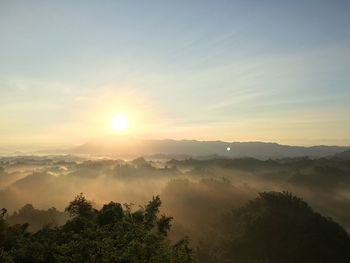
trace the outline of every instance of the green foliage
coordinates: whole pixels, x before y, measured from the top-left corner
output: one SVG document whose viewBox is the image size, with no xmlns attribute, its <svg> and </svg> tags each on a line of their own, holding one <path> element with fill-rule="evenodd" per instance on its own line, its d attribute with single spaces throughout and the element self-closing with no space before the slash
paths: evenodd
<svg viewBox="0 0 350 263">
<path fill-rule="evenodd" d="M 85 197 L 84 198 L 83 193 L 78 194 L 75 198 L 69 205 L 66 209 L 67 212 L 73 217 L 77 216 L 82 217 L 91 217 L 93 214 L 93 208 L 91 202 L 87 201 Z"/>
<path fill-rule="evenodd" d="M 122 219 L 123 217 L 123 209 L 120 203 L 111 202 L 108 204 L 104 205 L 100 212 L 99 212 L 97 217 L 98 221 L 99 224 L 102 225 L 110 224 L 114 222 L 116 222 Z"/>
<path fill-rule="evenodd" d="M 157 197 L 153 197 L 153 200 L 148 203 L 145 209 L 145 214 L 144 212 L 145 220 L 145 226 L 150 229 L 150 228 L 154 227 L 154 226 L 156 222 L 156 218 L 159 211 L 159 208 L 161 204 L 161 201 L 158 195 Z"/>
<path fill-rule="evenodd" d="M 12 257 L 10 256 L 8 252 L 4 251 L 4 250 L 2 247 L 0 250 L 0 262 L 5 263 L 13 263 Z"/>
<path fill-rule="evenodd" d="M 165 215 L 160 215 L 161 199 L 157 195 L 143 207 L 136 210 L 132 209 L 132 204 L 123 204 L 112 202 L 106 204 L 99 210 L 94 209 L 91 204 L 81 193 L 69 205 L 66 210 L 72 216 L 64 225 L 57 227 L 47 226 L 34 233 L 28 232 L 28 224 L 9 225 L 6 219 L 6 210 L 2 209 L 0 213 L 0 262 L 9 263 L 56 263 L 60 262 L 77 263 L 89 262 L 94 263 L 193 263 L 192 253 L 188 239 L 182 239 L 172 244 L 167 236 L 171 228 L 172 218 Z M 208 237 L 201 242 L 196 255 L 197 261 L 203 263 L 223 263 L 227 262 L 244 263 L 256 263 L 260 262 L 277 263 L 341 263 L 350 262 L 350 238 L 343 228 L 329 218 L 324 217 L 317 213 L 301 199 L 287 192 L 264 192 L 241 208 L 233 210 L 223 215 Z M 31 206 L 26 206 L 24 210 L 33 210 Z"/>
<path fill-rule="evenodd" d="M 24 263 L 51 263 L 59 262 L 78 263 L 89 262 L 93 263 L 126 262 L 178 263 L 182 262 L 187 263 L 193 262 L 187 239 L 180 241 L 173 246 L 166 237 L 171 225 L 171 217 L 158 216 L 161 203 L 159 196 L 153 198 L 145 207 L 133 212 L 130 206 L 126 206 L 125 211 L 121 204 L 112 202 L 104 205 L 100 211 L 93 209 L 92 205 L 81 193 L 70 203 L 66 210 L 72 217 L 66 224 L 60 227 L 45 227 L 35 233 L 26 232 L 27 225 L 8 226 L 4 218 L 5 211 L 0 219 L 0 262 L 13 263 L 19 262 Z"/>
<path fill-rule="evenodd" d="M 162 215 L 157 221 L 157 225 L 158 231 L 164 235 L 168 235 L 167 234 L 171 227 L 171 223 L 172 217 L 168 217 L 164 215 Z"/>
<path fill-rule="evenodd" d="M 260 194 L 259 197 L 242 207 L 224 215 L 219 223 L 218 230 L 215 237 L 212 241 L 204 240 L 201 245 L 198 252 L 198 257 L 200 262 L 233 262 L 241 263 L 251 262 L 288 263 L 298 262 L 302 263 L 317 262 L 350 262 L 350 238 L 344 229 L 329 218 L 324 217 L 319 214 L 314 212 L 303 200 L 287 192 L 265 192 Z"/>
</svg>

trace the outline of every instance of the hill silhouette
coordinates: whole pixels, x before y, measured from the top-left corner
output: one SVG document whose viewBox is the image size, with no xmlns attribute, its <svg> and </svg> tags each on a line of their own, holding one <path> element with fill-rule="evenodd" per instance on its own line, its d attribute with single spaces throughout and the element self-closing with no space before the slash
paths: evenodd
<svg viewBox="0 0 350 263">
<path fill-rule="evenodd" d="M 188 156 L 207 156 L 214 155 L 230 157 L 250 157 L 262 159 L 273 158 L 295 157 L 306 156 L 318 158 L 333 155 L 350 149 L 350 147 L 334 146 L 313 146 L 309 147 L 299 146 L 291 146 L 274 143 L 258 142 L 236 142 L 214 141 L 180 140 L 140 140 L 105 138 L 106 139 L 94 140 L 79 146 L 71 150 L 72 153 L 87 154 L 94 154 L 124 156 L 129 156 L 133 157 L 142 155 L 144 156 L 161 155 L 169 157 L 181 155 Z"/>
<path fill-rule="evenodd" d="M 287 192 L 263 192 L 257 198 L 249 202 L 244 206 L 224 214 L 211 234 L 211 238 L 204 239 L 198 253 L 199 262 L 207 263 L 224 262 L 235 262 L 239 263 L 254 262 L 288 263 L 333 262 L 350 262 L 350 238 L 344 229 L 331 219 L 317 213 L 303 200 Z"/>
</svg>

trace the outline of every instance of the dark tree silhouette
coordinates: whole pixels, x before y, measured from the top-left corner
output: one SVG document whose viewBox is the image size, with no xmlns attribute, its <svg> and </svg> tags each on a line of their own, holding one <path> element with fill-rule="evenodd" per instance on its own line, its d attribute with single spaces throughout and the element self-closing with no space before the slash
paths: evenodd
<svg viewBox="0 0 350 263">
<path fill-rule="evenodd" d="M 76 216 L 83 217 L 89 217 L 93 215 L 94 213 L 93 208 L 91 202 L 87 201 L 82 192 L 80 194 L 76 196 L 74 200 L 70 202 L 69 206 L 65 209 L 72 217 Z"/>
<path fill-rule="evenodd" d="M 183 239 L 173 245 L 166 237 L 171 225 L 171 218 L 164 215 L 158 216 L 161 203 L 159 196 L 153 198 L 144 208 L 134 211 L 127 205 L 124 211 L 121 204 L 113 202 L 107 204 L 99 211 L 93 208 L 91 204 L 81 193 L 70 203 L 66 210 L 70 213 L 71 219 L 61 227 L 45 227 L 34 234 L 26 231 L 28 225 L 21 225 L 9 226 L 5 219 L 5 209 L 0 215 L 0 262 L 37 263 L 56 263 L 60 262 L 83 263 L 87 262 L 94 263 L 106 262 L 135 263 L 147 262 L 154 263 L 192 263 L 192 253 L 189 247 L 187 239 Z"/>
<path fill-rule="evenodd" d="M 108 203 L 110 204 L 105 204 L 98 214 L 97 218 L 100 225 L 104 225 L 111 224 L 120 220 L 123 218 L 123 209 L 121 204 L 113 202 Z"/>
<path fill-rule="evenodd" d="M 331 219 L 314 212 L 303 200 L 287 192 L 265 192 L 259 194 L 259 197 L 242 207 L 224 215 L 221 219 L 215 237 L 210 239 L 214 242 L 203 241 L 198 251 L 199 262 L 230 262 L 245 263 L 250 262 L 289 263 L 308 263 L 313 262 L 318 263 L 327 262 L 331 263 L 342 262 L 350 262 L 350 239 L 345 230 Z"/>
</svg>

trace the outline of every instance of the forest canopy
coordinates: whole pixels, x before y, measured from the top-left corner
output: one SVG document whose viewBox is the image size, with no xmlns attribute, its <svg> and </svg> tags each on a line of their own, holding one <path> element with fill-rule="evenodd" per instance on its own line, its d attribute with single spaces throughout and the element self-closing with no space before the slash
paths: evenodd
<svg viewBox="0 0 350 263">
<path fill-rule="evenodd" d="M 81 193 L 65 208 L 71 217 L 62 227 L 45 227 L 34 233 L 27 232 L 28 224 L 9 226 L 5 219 L 6 209 L 3 210 L 0 220 L 0 262 L 46 262 L 121 262 L 167 262 L 171 263 L 192 262 L 192 254 L 186 237 L 172 244 L 167 236 L 171 226 L 171 217 L 158 214 L 161 203 L 160 197 L 156 196 L 145 206 L 133 211 L 130 204 L 123 205 L 113 202 L 106 204 L 99 210 L 93 208 L 91 203 Z"/>
<path fill-rule="evenodd" d="M 287 192 L 263 192 L 255 199 L 240 208 L 232 210 L 222 215 L 211 234 L 212 238 L 203 240 L 198 252 L 199 262 L 211 263 L 218 262 L 234 262 L 238 263 L 257 262 L 293 263 L 326 262 L 350 262 L 350 239 L 346 231 L 336 222 L 317 213 L 303 200 Z"/>
<path fill-rule="evenodd" d="M 52 226 L 48 225 L 36 232 L 28 232 L 28 224 L 9 225 L 6 219 L 6 209 L 2 209 L 0 221 L 0 260 L 7 263 L 14 262 L 43 262 L 47 263 L 64 262 L 80 263 L 85 262 L 150 262 L 154 263 L 167 262 L 171 263 L 202 262 L 207 263 L 236 262 L 240 263 L 257 262 L 285 263 L 300 262 L 350 262 L 350 239 L 347 232 L 338 224 L 331 219 L 317 213 L 304 201 L 288 192 L 261 192 L 259 196 L 241 207 L 227 211 L 220 216 L 215 224 L 208 226 L 202 230 L 202 238 L 193 253 L 188 238 L 183 238 L 174 242 L 168 236 L 172 223 L 173 218 L 160 213 L 161 201 L 159 196 L 154 197 L 144 206 L 134 210 L 132 204 L 123 204 L 112 202 L 106 204 L 99 210 L 94 208 L 91 202 L 87 200 L 83 194 L 79 194 L 67 206 L 66 211 L 71 217 L 63 226 Z"/>
</svg>

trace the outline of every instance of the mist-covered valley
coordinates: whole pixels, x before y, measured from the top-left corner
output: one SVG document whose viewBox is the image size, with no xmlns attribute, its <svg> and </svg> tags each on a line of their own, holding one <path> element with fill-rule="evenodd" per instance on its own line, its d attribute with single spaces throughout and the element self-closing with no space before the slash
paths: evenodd
<svg viewBox="0 0 350 263">
<path fill-rule="evenodd" d="M 350 215 L 348 211 L 350 204 L 350 161 L 346 158 L 337 157 L 317 159 L 311 159 L 307 157 L 261 160 L 250 158 L 231 159 L 227 158 L 168 160 L 147 160 L 141 157 L 130 161 L 101 158 L 89 158 L 67 155 L 62 156 L 31 156 L 1 157 L 0 162 L 0 198 L 1 206 L 7 209 L 9 223 L 29 223 L 30 231 L 36 231 L 46 224 L 61 225 L 70 217 L 63 212 L 68 203 L 79 193 L 83 193 L 87 199 L 92 201 L 93 207 L 100 208 L 103 204 L 113 201 L 125 204 L 133 204 L 134 210 L 158 194 L 162 201 L 162 212 L 174 217 L 171 236 L 177 237 L 188 234 L 194 244 L 200 239 L 202 231 L 226 211 L 242 206 L 262 192 L 267 191 L 288 191 L 302 198 L 319 213 L 331 217 L 350 231 Z M 52 215 L 48 216 L 50 210 Z"/>
<path fill-rule="evenodd" d="M 350 255 L 350 215 L 348 211 L 350 204 L 350 161 L 347 151 L 325 158 L 300 157 L 275 159 L 235 158 L 215 156 L 174 158 L 170 159 L 150 157 L 125 160 L 108 157 L 69 155 L 33 155 L 0 157 L 0 205 L 2 213 L 0 222 L 3 247 L 0 258 L 24 262 L 30 256 L 36 262 L 39 257 L 45 262 L 52 257 L 52 262 L 67 262 L 73 252 L 79 257 L 71 262 L 84 262 L 89 259 L 93 262 L 141 262 L 140 257 L 145 257 L 146 262 L 163 262 L 165 255 L 172 257 L 166 262 L 202 262 L 206 263 L 237 262 L 252 262 L 256 259 L 269 259 L 277 263 L 288 254 L 289 262 L 307 262 L 309 255 L 325 262 L 346 262 Z M 93 250 L 83 256 L 85 246 L 95 249 L 107 249 L 104 253 Z M 145 239 L 149 235 L 159 238 L 159 245 Z M 135 246 L 135 242 L 144 248 L 137 251 L 125 253 Z M 292 249 L 276 251 L 276 247 L 298 246 Z M 302 252 L 311 246 L 316 253 Z M 328 250 L 319 254 L 321 246 L 326 246 Z M 112 242 L 105 248 L 105 238 Z M 301 240 L 309 242 L 298 247 Z M 147 255 L 149 249 L 156 255 Z M 49 246 L 38 245 L 42 241 Z M 36 255 L 32 250 L 39 250 Z M 164 245 L 167 251 L 161 250 Z M 152 256 L 161 257 L 156 260 Z M 143 232 L 136 234 L 135 230 Z"/>
</svg>

